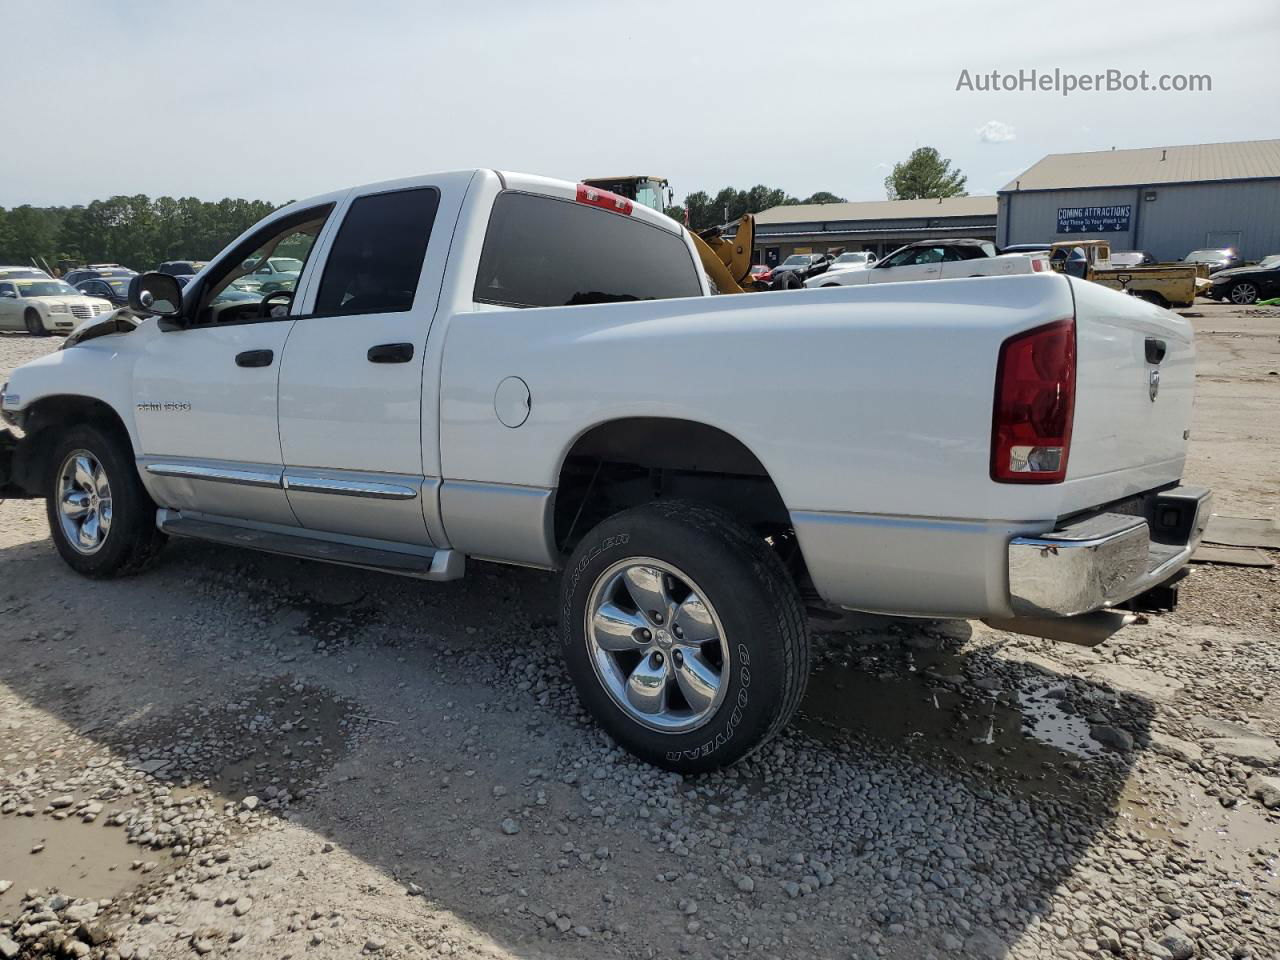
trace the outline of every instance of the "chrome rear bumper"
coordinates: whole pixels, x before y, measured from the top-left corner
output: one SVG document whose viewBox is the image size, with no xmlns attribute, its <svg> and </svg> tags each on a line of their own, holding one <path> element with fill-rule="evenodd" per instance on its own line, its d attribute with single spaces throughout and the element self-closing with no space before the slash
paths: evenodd
<svg viewBox="0 0 1280 960">
<path fill-rule="evenodd" d="M 1103 513 L 1062 525 L 1060 529 L 1041 536 L 1012 538 L 1008 549 L 1010 600 L 1015 617 L 1067 617 L 1118 605 L 1166 581 L 1186 564 L 1202 537 L 1210 516 L 1212 497 L 1206 488 L 1178 487 L 1152 495 L 1144 505 L 1144 514 Z"/>
</svg>

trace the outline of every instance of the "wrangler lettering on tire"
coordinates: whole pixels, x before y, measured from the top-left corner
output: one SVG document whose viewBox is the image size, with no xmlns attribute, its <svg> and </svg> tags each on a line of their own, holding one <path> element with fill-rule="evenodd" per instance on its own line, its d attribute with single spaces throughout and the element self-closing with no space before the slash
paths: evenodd
<svg viewBox="0 0 1280 960">
<path fill-rule="evenodd" d="M 760 537 L 718 508 L 671 499 L 636 507 L 605 520 L 582 541 L 567 565 L 562 584 L 561 635 L 567 665 L 584 706 L 617 742 L 645 761 L 679 772 L 696 773 L 728 765 L 750 754 L 779 731 L 797 707 L 808 674 L 808 636 L 798 591 L 782 564 Z"/>
</svg>

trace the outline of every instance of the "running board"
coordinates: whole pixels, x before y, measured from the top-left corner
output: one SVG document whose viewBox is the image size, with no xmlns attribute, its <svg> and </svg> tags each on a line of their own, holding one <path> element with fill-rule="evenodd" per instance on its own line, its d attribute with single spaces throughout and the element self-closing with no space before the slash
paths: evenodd
<svg viewBox="0 0 1280 960">
<path fill-rule="evenodd" d="M 435 581 L 446 581 L 462 578 L 466 557 L 457 551 L 446 549 L 417 553 L 408 553 L 258 529 L 185 517 L 172 511 L 161 509 L 157 516 L 157 526 L 163 532 L 173 536 L 191 538 L 229 546 L 240 547 L 301 559 L 315 560 Z"/>
</svg>

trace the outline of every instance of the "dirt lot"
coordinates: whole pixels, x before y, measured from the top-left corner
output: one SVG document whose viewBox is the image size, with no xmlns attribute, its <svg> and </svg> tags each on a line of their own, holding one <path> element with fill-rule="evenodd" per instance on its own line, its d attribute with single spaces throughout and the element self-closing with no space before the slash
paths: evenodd
<svg viewBox="0 0 1280 960">
<path fill-rule="evenodd" d="M 1096 650 L 1055 645 L 967 624 L 852 617 L 816 640 L 817 669 L 799 719 L 764 754 L 721 775 L 688 781 L 632 763 L 582 715 L 558 665 L 551 575 L 474 563 L 466 580 L 436 585 L 174 541 L 150 572 L 107 584 L 78 579 L 54 555 L 39 502 L 6 502 L 0 517 L 0 958 L 27 956 L 317 958 L 537 957 L 1156 958 L 1280 956 L 1280 813 L 1261 776 L 1280 777 L 1280 568 L 1195 566 L 1176 613 L 1150 617 Z M 1214 486 L 1222 514 L 1274 517 L 1280 489 L 1280 312 L 1199 308 L 1199 389 L 1188 480 Z M 1 335 L 0 375 L 57 344 L 20 335 Z"/>
</svg>

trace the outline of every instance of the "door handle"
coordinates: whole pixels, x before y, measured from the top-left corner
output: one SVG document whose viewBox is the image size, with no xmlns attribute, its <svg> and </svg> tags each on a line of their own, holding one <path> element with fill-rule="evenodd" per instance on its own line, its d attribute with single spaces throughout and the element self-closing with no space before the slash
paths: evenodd
<svg viewBox="0 0 1280 960">
<path fill-rule="evenodd" d="M 1145 353 L 1147 362 L 1156 365 L 1160 364 L 1167 352 L 1167 344 L 1165 340 L 1153 337 L 1148 337 L 1145 341 Z"/>
<path fill-rule="evenodd" d="M 414 345 L 410 343 L 389 343 L 376 345 L 370 348 L 367 353 L 367 359 L 373 363 L 402 363 L 409 362 L 414 356 Z"/>
<path fill-rule="evenodd" d="M 268 349 L 246 351 L 238 354 L 234 358 L 238 367 L 264 367 L 272 365 L 274 355 L 272 350 Z"/>
</svg>

